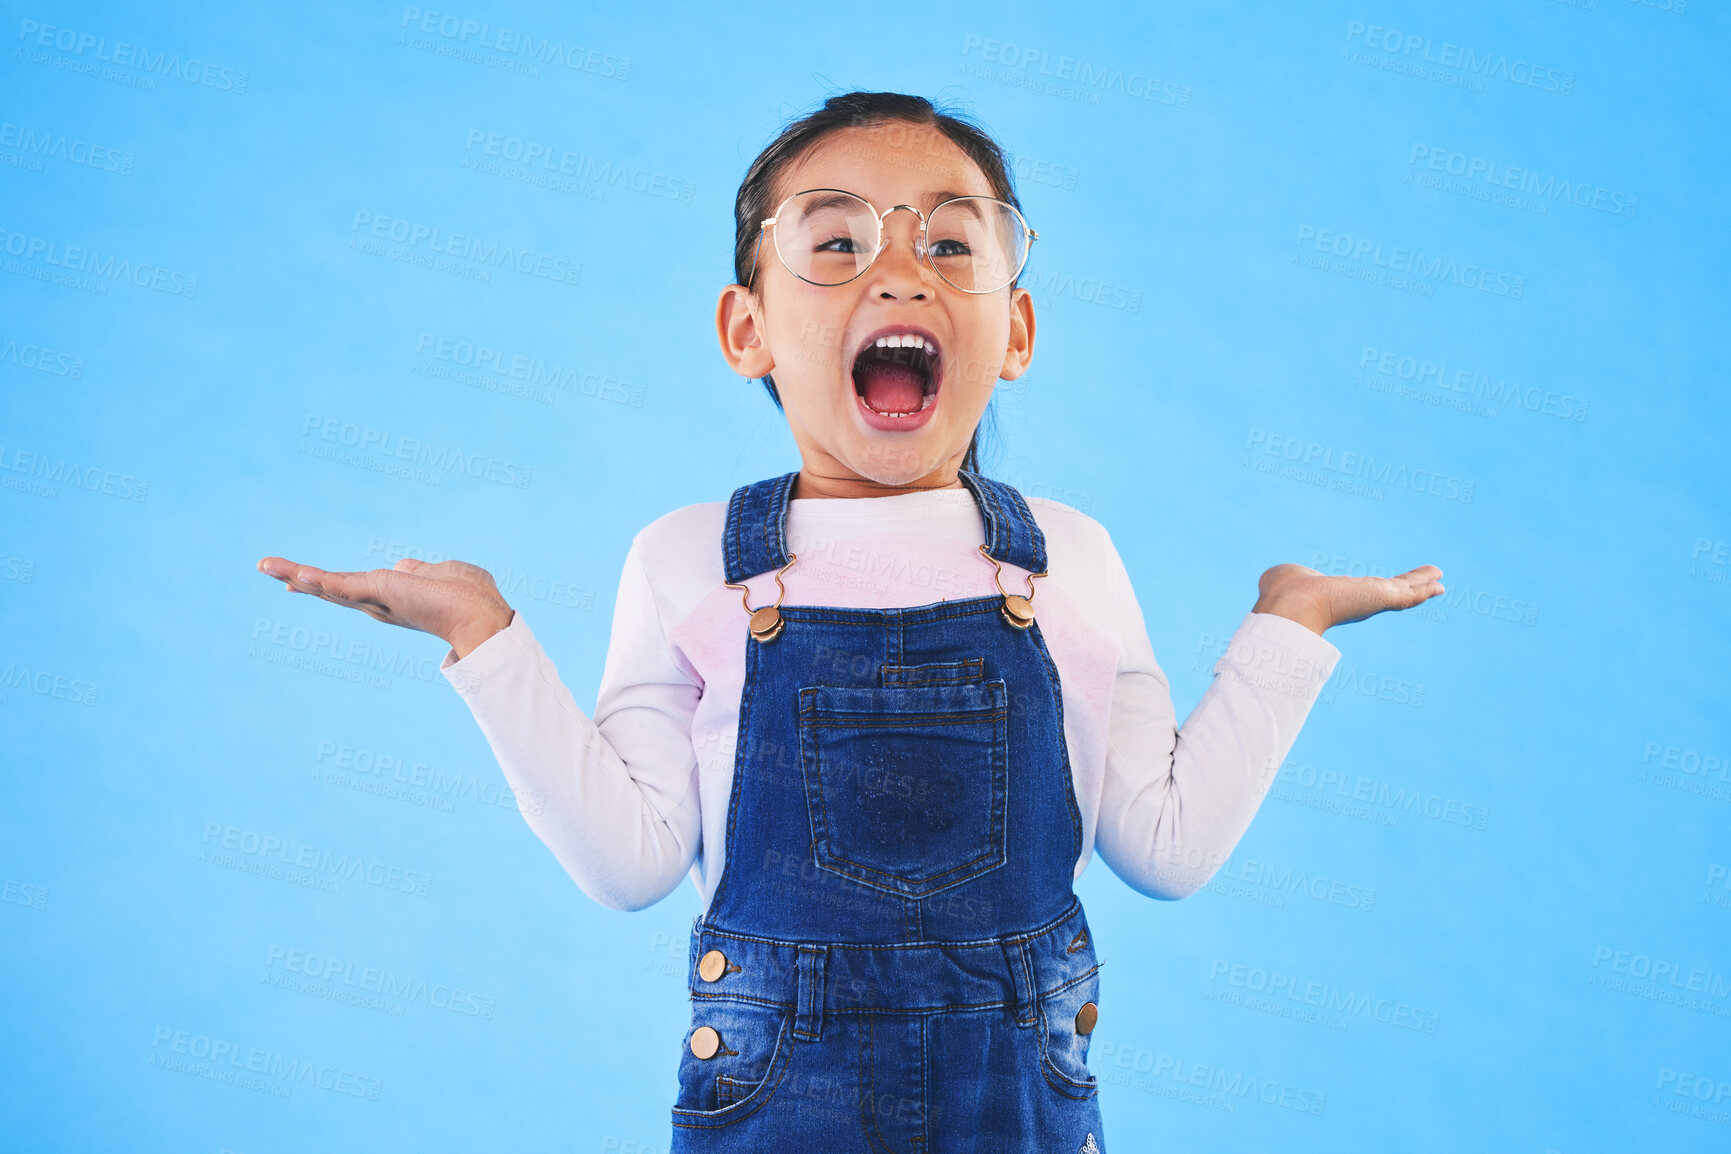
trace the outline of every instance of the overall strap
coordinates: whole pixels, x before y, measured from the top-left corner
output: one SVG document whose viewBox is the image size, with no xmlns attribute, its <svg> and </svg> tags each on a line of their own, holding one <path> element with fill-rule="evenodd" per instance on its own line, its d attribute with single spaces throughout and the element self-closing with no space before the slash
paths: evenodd
<svg viewBox="0 0 1731 1154">
<path fill-rule="evenodd" d="M 766 479 L 736 488 L 729 501 L 723 537 L 725 581 L 741 584 L 749 577 L 768 571 L 782 569 L 788 562 L 785 535 L 786 511 L 793 484 L 798 474 L 797 470 L 780 476 Z"/>
<path fill-rule="evenodd" d="M 1032 573 L 1045 573 L 1047 565 L 1044 536 L 1020 493 L 1008 483 L 985 477 L 975 472 L 963 469 L 958 472 L 959 479 L 973 492 L 985 523 L 987 552 L 999 562 L 1016 565 Z"/>
</svg>

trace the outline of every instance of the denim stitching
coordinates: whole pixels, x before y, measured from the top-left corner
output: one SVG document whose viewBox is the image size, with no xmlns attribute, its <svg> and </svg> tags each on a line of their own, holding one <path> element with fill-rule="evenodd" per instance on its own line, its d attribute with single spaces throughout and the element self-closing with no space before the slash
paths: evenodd
<svg viewBox="0 0 1731 1154">
<path fill-rule="evenodd" d="M 793 470 L 775 481 L 770 497 L 770 509 L 765 519 L 774 542 L 771 568 L 779 568 L 787 563 L 785 524 L 791 489 L 798 472 Z"/>
<path fill-rule="evenodd" d="M 880 688 L 917 687 L 929 685 L 966 684 L 982 680 L 984 673 L 984 658 L 970 657 L 950 662 L 938 662 L 915 665 L 880 665 Z M 931 670 L 931 675 L 926 677 L 910 676 Z M 944 676 L 941 671 L 952 671 L 949 676 Z"/>
<path fill-rule="evenodd" d="M 791 1040 L 783 1036 L 788 1027 L 785 1019 L 777 1036 L 777 1042 L 764 1080 L 753 1090 L 752 1094 L 762 1093 L 762 1097 L 752 1106 L 734 1118 L 682 1121 L 680 1115 L 699 1119 L 708 1112 L 696 1111 L 674 1106 L 672 1124 L 684 1128 L 720 1128 L 731 1125 L 758 1112 L 772 1098 L 785 1077 L 791 1061 Z M 749 1093 L 746 1098 L 723 1109 L 731 1109 L 751 1098 Z"/>
<path fill-rule="evenodd" d="M 1082 817 L 1074 790 L 1074 778 L 1068 758 L 1067 742 L 1061 740 L 1058 744 L 1063 770 L 1064 792 L 1072 818 L 1073 830 L 1075 835 L 1073 861 L 1080 856 L 1084 833 Z M 1062 689 L 1056 668 L 1050 656 L 1037 621 L 1030 625 L 1028 632 L 1046 669 L 1051 687 L 1059 732 L 1064 733 Z"/>
<path fill-rule="evenodd" d="M 905 897 L 926 897 L 991 871 L 1007 862 L 1008 780 L 1007 710 L 1004 683 L 1000 680 L 986 683 L 994 703 L 987 710 L 954 711 L 948 714 L 860 715 L 858 721 L 817 721 L 822 687 L 802 687 L 798 728 L 808 807 L 814 835 L 812 848 L 814 864 L 863 884 Z M 945 870 L 918 878 L 857 861 L 832 847 L 828 805 L 823 791 L 822 746 L 816 739 L 818 731 L 826 729 L 900 729 L 911 725 L 992 725 L 987 754 L 991 768 L 988 807 L 988 845 L 982 852 Z M 808 751 L 806 737 L 809 731 L 814 736 Z M 839 862 L 857 873 L 835 867 Z"/>
<path fill-rule="evenodd" d="M 757 643 L 748 636 L 744 642 L 747 647 L 746 666 L 736 739 L 736 751 L 732 784 L 728 807 L 728 820 L 722 874 L 709 904 L 710 908 L 719 908 L 719 902 L 727 888 L 732 871 L 728 866 L 736 845 L 736 832 L 739 803 L 747 774 L 741 764 L 743 760 L 744 738 L 748 735 L 754 685 L 757 679 L 754 675 L 758 659 Z"/>
<path fill-rule="evenodd" d="M 1080 898 L 1073 895 L 1071 901 L 1060 914 L 1035 928 L 1011 934 L 984 938 L 934 942 L 859 943 L 851 942 L 829 943 L 832 951 L 889 951 L 942 949 L 948 951 L 959 949 L 999 949 L 1002 943 L 1030 942 L 1055 932 L 1082 913 Z M 703 930 L 706 940 L 721 939 L 753 943 L 795 951 L 801 944 L 809 944 L 797 939 L 784 939 L 720 928 L 707 928 Z"/>
</svg>

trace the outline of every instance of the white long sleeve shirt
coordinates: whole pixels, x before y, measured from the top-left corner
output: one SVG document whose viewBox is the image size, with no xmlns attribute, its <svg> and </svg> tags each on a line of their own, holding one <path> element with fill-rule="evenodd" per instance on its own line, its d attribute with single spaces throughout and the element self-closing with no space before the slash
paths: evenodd
<svg viewBox="0 0 1731 1154">
<path fill-rule="evenodd" d="M 721 544 L 727 502 L 708 502 L 673 510 L 636 534 L 624 563 L 594 717 L 581 711 L 518 610 L 510 624 L 460 659 L 449 651 L 440 668 L 473 713 L 512 788 L 539 802 L 524 818 L 586 894 L 609 908 L 635 911 L 661 900 L 689 873 L 706 908 L 721 876 L 748 637 L 740 590 L 725 586 Z M 1064 734 L 1085 836 L 1073 876 L 1082 873 L 1095 847 L 1116 875 L 1143 895 L 1180 899 L 1204 885 L 1240 841 L 1340 654 L 1327 640 L 1284 616 L 1249 612 L 1214 667 L 1214 680 L 1181 728 L 1126 570 L 1106 530 L 1089 516 L 1053 500 L 1027 499 L 1047 543 L 1048 575 L 1034 581 L 1037 624 L 1059 673 Z M 857 499 L 792 499 L 787 516 L 787 548 L 798 558 L 784 576 L 784 603 L 887 608 L 996 594 L 992 563 L 978 552 L 985 526 L 970 492 L 957 488 Z M 752 607 L 776 600 L 774 574 L 748 579 Z M 1024 569 L 1004 565 L 1003 588 L 1024 592 Z"/>
</svg>

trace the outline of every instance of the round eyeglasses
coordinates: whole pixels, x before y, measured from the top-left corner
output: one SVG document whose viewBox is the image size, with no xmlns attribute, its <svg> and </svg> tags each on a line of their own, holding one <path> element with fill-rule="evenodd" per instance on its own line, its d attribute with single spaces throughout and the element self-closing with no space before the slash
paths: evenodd
<svg viewBox="0 0 1731 1154">
<path fill-rule="evenodd" d="M 872 265 L 887 245 L 883 227 L 889 215 L 900 210 L 912 211 L 921 221 L 914 242 L 916 260 L 924 260 L 948 285 L 970 294 L 991 294 L 1012 284 L 1025 266 L 1031 244 L 1038 236 L 1012 204 L 986 196 L 960 196 L 942 202 L 925 215 L 911 205 L 897 205 L 880 214 L 870 202 L 855 194 L 838 189 L 815 189 L 799 192 L 782 201 L 773 216 L 762 221 L 748 287 L 754 278 L 765 230 L 770 232 L 778 258 L 791 274 L 812 285 L 837 286 L 856 279 Z"/>
</svg>

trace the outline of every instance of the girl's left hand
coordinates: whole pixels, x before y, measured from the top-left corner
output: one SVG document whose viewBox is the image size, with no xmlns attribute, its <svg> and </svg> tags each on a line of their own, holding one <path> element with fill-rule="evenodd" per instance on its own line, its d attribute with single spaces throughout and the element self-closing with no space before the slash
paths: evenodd
<svg viewBox="0 0 1731 1154">
<path fill-rule="evenodd" d="M 1446 591 L 1440 581 L 1443 572 L 1434 565 L 1425 565 L 1392 577 L 1327 576 L 1299 564 L 1285 563 L 1264 571 L 1259 583 L 1260 596 L 1252 611 L 1271 613 L 1297 621 L 1320 635 L 1329 627 L 1354 622 L 1384 611 L 1408 609 Z"/>
</svg>

